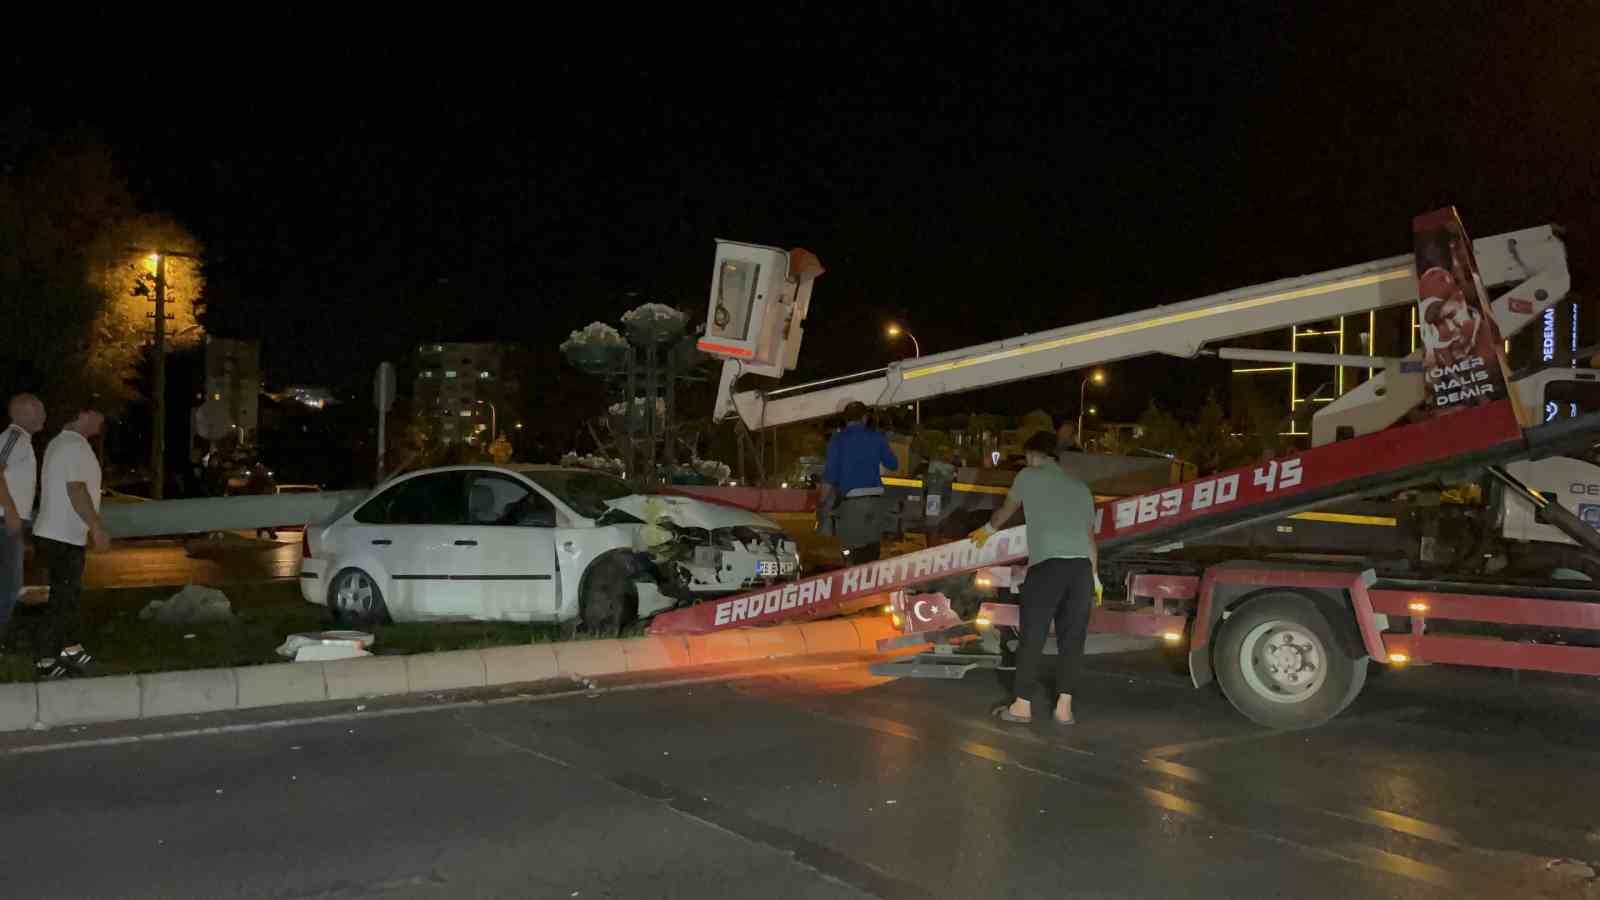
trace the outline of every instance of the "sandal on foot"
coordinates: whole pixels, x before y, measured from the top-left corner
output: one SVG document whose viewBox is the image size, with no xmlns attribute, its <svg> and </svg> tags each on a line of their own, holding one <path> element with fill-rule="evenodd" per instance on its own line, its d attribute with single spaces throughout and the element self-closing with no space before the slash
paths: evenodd
<svg viewBox="0 0 1600 900">
<path fill-rule="evenodd" d="M 1004 704 L 998 706 L 991 710 L 991 717 L 995 718 L 1003 722 L 1014 724 L 1029 724 L 1032 722 L 1031 715 L 1028 717 L 1023 717 L 1013 714 L 1010 710 L 1009 704 Z"/>
</svg>

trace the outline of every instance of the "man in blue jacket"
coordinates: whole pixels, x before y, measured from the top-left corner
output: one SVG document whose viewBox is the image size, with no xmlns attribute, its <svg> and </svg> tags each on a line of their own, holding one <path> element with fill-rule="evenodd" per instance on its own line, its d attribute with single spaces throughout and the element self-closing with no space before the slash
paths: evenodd
<svg viewBox="0 0 1600 900">
<path fill-rule="evenodd" d="M 867 424 L 868 410 L 864 403 L 852 402 L 844 409 L 845 427 L 835 434 L 828 443 L 820 502 L 825 511 L 831 507 L 834 530 L 846 555 L 846 562 L 853 565 L 876 560 L 880 557 L 882 536 L 888 527 L 880 465 L 894 471 L 899 464 L 885 437 Z"/>
</svg>

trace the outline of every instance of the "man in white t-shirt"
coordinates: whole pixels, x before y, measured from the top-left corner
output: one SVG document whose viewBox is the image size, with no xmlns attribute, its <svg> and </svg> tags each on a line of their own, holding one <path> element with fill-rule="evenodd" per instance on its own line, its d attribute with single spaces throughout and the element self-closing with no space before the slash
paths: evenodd
<svg viewBox="0 0 1600 900">
<path fill-rule="evenodd" d="M 86 674 L 92 658 L 81 642 L 82 621 L 79 609 L 86 544 L 101 552 L 109 548 L 110 539 L 99 514 L 101 494 L 101 467 L 90 440 L 103 430 L 104 415 L 91 409 L 82 409 L 47 446 L 40 478 L 40 511 L 33 527 L 34 542 L 49 569 L 50 591 L 45 650 L 54 654 L 37 661 L 37 676 L 43 680 Z"/>
<path fill-rule="evenodd" d="M 25 532 L 33 511 L 38 475 L 37 462 L 31 438 L 42 428 L 45 418 L 45 408 L 38 398 L 30 394 L 18 394 L 11 399 L 8 407 L 9 425 L 0 435 L 0 635 L 4 635 L 23 583 L 24 549 Z"/>
</svg>

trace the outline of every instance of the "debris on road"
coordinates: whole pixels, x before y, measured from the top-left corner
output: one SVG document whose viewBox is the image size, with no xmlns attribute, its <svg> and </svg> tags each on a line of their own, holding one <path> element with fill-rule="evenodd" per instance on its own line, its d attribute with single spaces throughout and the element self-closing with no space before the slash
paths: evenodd
<svg viewBox="0 0 1600 900">
<path fill-rule="evenodd" d="M 158 623 L 187 625 L 213 623 L 228 623 L 236 620 L 228 599 L 224 593 L 214 588 L 190 584 L 169 598 L 153 600 L 140 611 L 138 618 L 143 621 L 154 621 Z"/>
<path fill-rule="evenodd" d="M 297 662 L 304 661 L 321 661 L 365 657 L 373 655 L 367 649 L 375 642 L 374 635 L 365 632 L 340 630 L 312 633 L 299 633 L 290 635 L 276 651 L 281 656 L 290 658 Z"/>
<path fill-rule="evenodd" d="M 1570 858 L 1555 858 L 1546 863 L 1546 870 L 1565 877 L 1592 879 L 1596 877 L 1596 872 L 1593 866 L 1583 861 Z"/>
</svg>

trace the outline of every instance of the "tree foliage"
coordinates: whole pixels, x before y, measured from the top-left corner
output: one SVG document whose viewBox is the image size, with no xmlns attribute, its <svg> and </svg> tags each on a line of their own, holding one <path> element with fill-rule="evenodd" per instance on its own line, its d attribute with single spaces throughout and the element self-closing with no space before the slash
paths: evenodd
<svg viewBox="0 0 1600 900">
<path fill-rule="evenodd" d="M 1277 418 L 1270 405 L 1260 398 L 1235 397 L 1235 411 L 1231 416 L 1218 399 L 1214 391 L 1191 418 L 1180 419 L 1151 402 L 1138 421 L 1138 433 L 1131 443 L 1133 447 L 1168 455 L 1196 464 L 1201 474 L 1234 467 L 1258 460 L 1268 453 L 1281 451 L 1282 445 Z"/>
<path fill-rule="evenodd" d="M 151 304 L 135 292 L 148 280 L 147 262 L 129 247 L 156 244 L 199 252 L 194 240 L 169 218 L 140 215 L 132 195 L 105 148 L 85 141 L 44 148 L 14 169 L 0 174 L 0 335 L 0 394 L 22 389 L 38 392 L 54 409 L 90 400 L 113 414 L 138 395 L 136 381 L 151 331 Z M 204 283 L 199 265 L 185 262 L 168 267 L 173 329 L 186 329 L 173 347 L 199 339 L 198 314 Z"/>
</svg>

